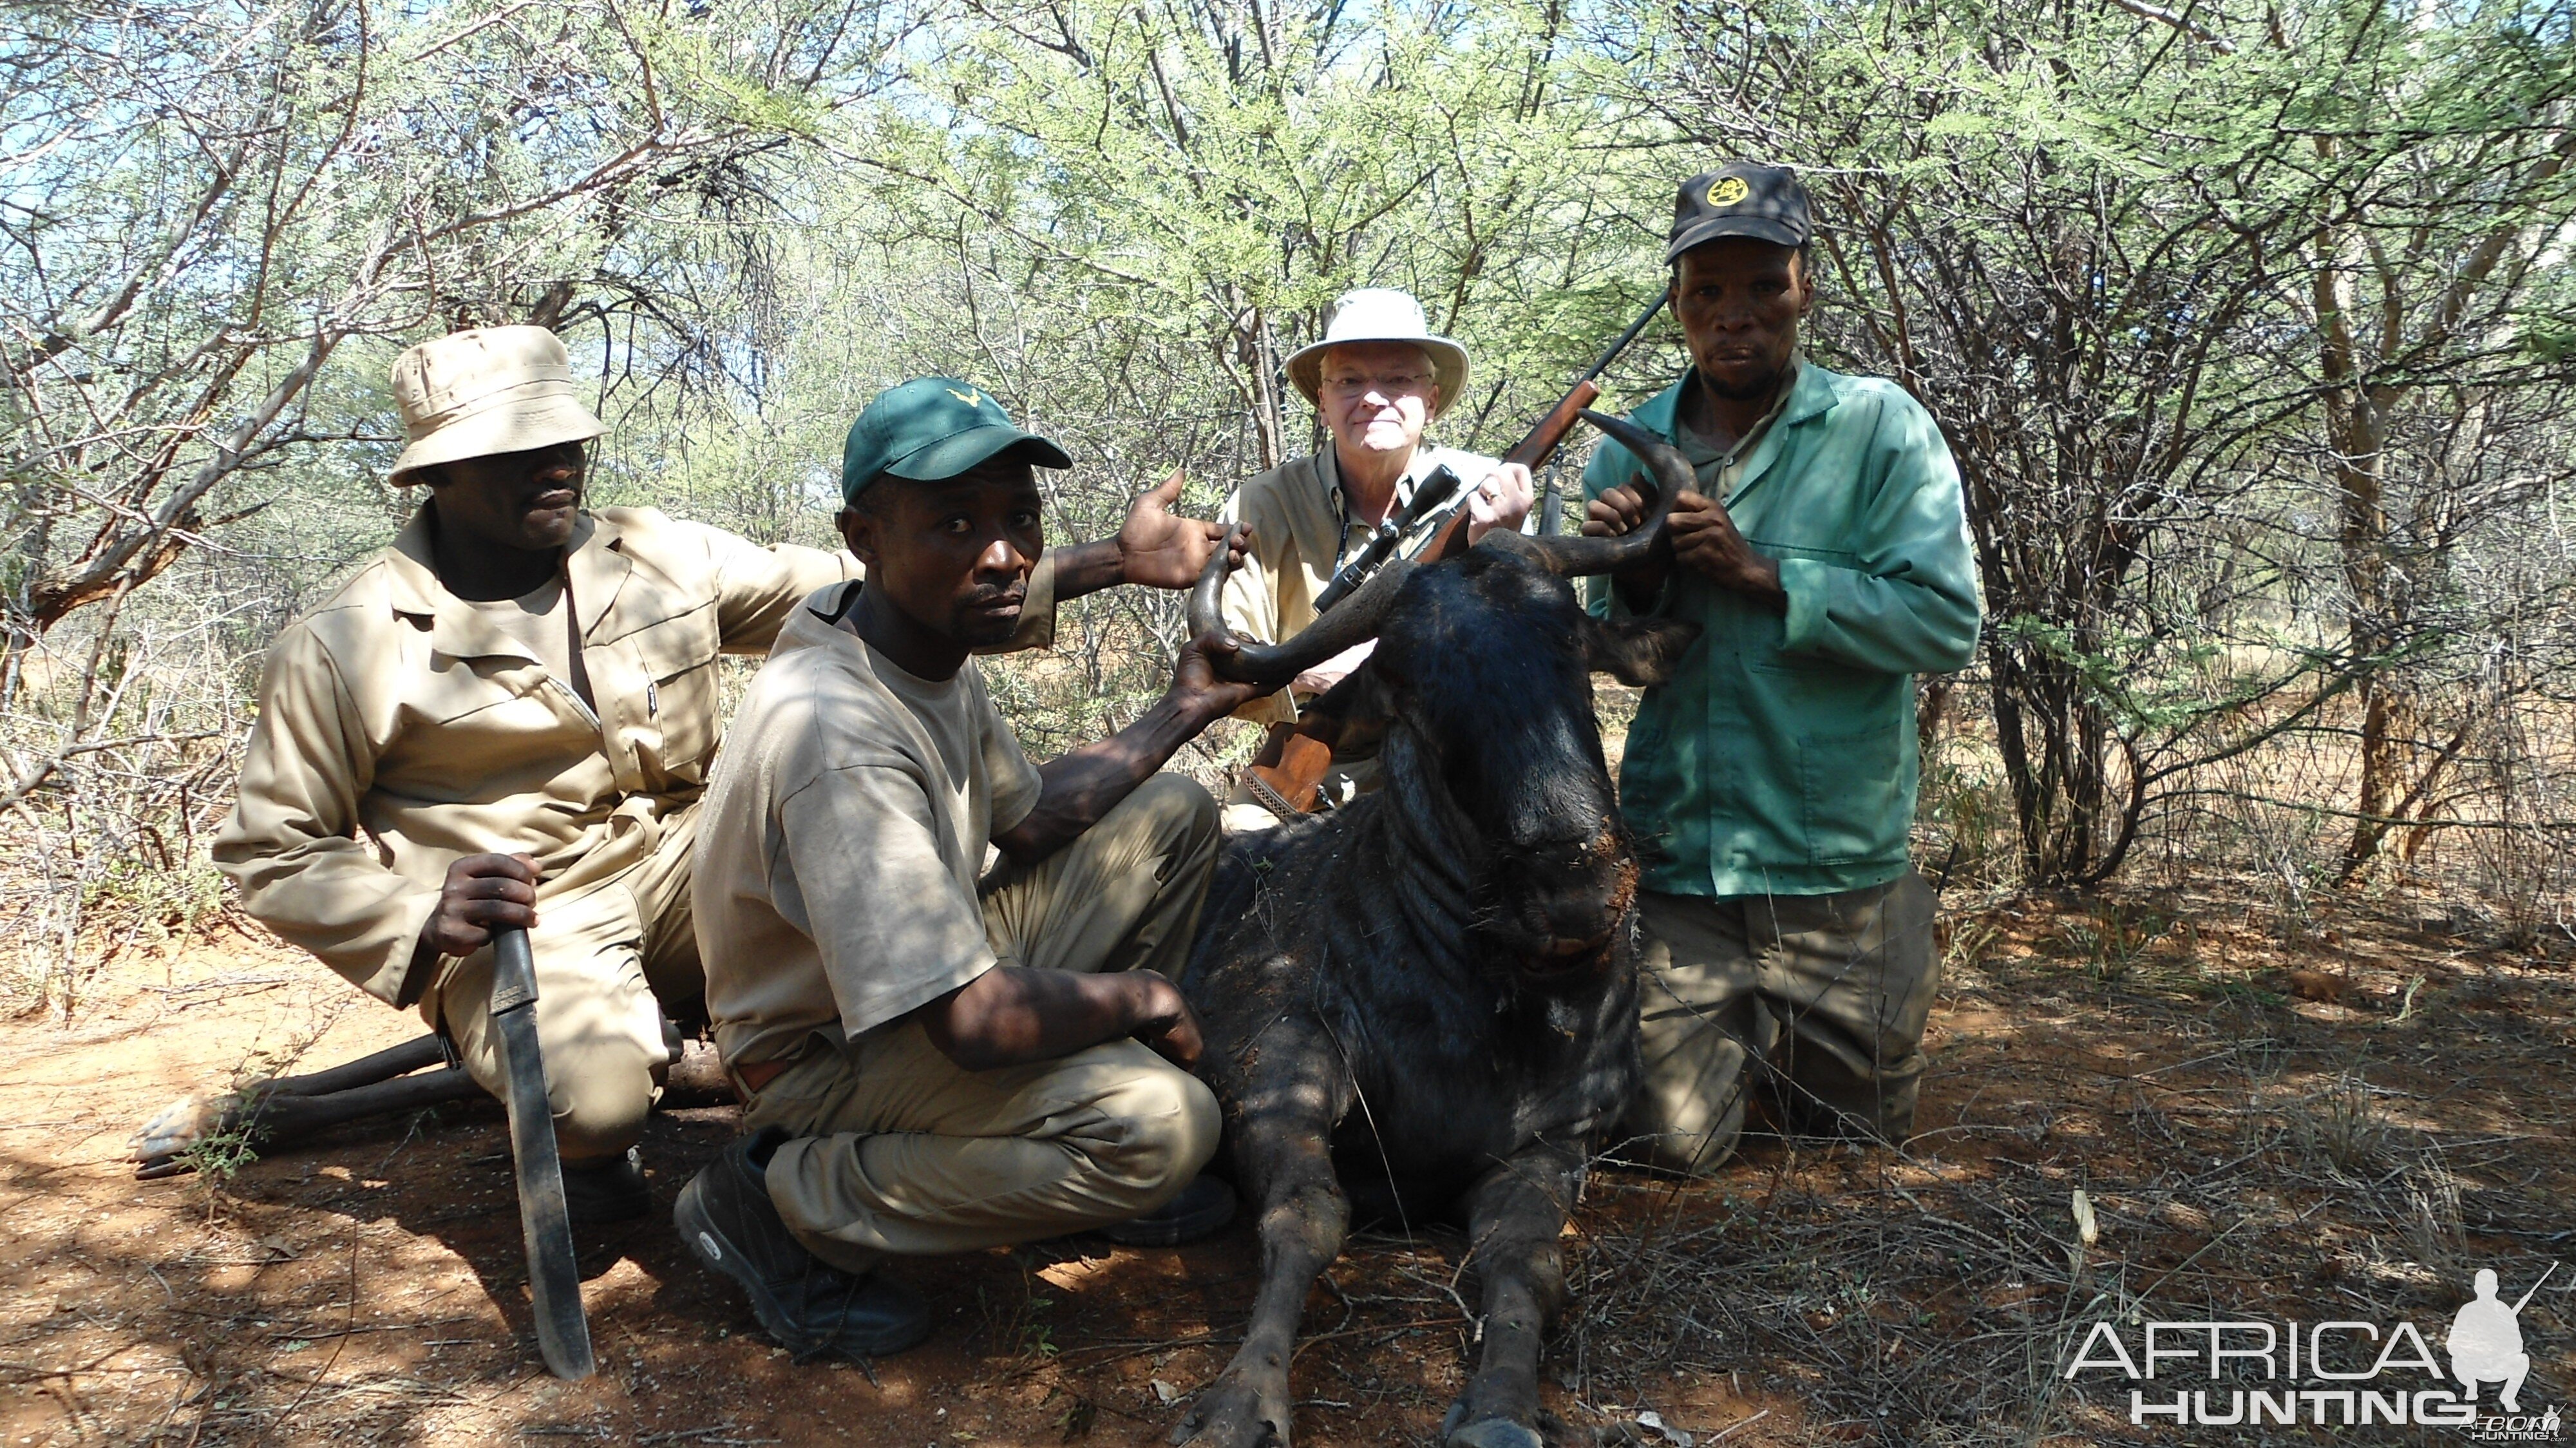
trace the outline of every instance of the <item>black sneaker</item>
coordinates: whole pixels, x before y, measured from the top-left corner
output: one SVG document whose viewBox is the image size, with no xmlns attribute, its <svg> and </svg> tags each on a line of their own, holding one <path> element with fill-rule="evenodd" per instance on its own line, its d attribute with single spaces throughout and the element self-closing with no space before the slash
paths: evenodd
<svg viewBox="0 0 2576 1448">
<path fill-rule="evenodd" d="M 826 1263 L 797 1242 L 772 1203 L 765 1185 L 765 1163 L 786 1135 L 773 1129 L 732 1143 L 680 1191 L 673 1217 L 681 1238 L 704 1266 L 742 1285 L 763 1328 L 800 1361 L 835 1352 L 858 1359 L 890 1355 L 915 1346 L 929 1336 L 931 1321 L 921 1301 L 877 1275 L 856 1276 Z"/>
<path fill-rule="evenodd" d="M 1118 1244 L 1139 1247 L 1168 1247 L 1199 1240 L 1215 1233 L 1233 1219 L 1236 1209 L 1236 1194 L 1224 1180 L 1200 1175 L 1177 1196 L 1155 1211 L 1098 1228 L 1099 1234 Z"/>
<path fill-rule="evenodd" d="M 640 1218 L 650 1211 L 649 1189 L 642 1171 L 638 1149 L 631 1147 L 620 1156 L 586 1164 L 563 1163 L 562 1176 L 569 1219 L 574 1225 L 596 1225 Z"/>
</svg>

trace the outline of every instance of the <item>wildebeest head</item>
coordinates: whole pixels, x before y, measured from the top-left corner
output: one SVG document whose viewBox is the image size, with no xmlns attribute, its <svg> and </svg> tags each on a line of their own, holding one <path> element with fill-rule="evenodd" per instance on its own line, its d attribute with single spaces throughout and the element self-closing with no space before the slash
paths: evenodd
<svg viewBox="0 0 2576 1448">
<path fill-rule="evenodd" d="M 1465 858 L 1478 933 L 1527 974 L 1547 975 L 1602 961 L 1614 931 L 1634 900 L 1638 870 L 1605 764 L 1588 674 L 1599 668 L 1637 686 L 1661 682 L 1673 657 L 1699 630 L 1664 618 L 1605 622 L 1584 612 L 1568 583 L 1525 554 L 1481 546 L 1448 563 L 1414 571 L 1391 608 L 1377 647 L 1358 679 L 1355 712 L 1388 721 L 1380 758 L 1393 806 L 1465 823 L 1430 836 Z"/>
<path fill-rule="evenodd" d="M 1620 820 L 1593 711 L 1589 673 L 1603 670 L 1636 687 L 1660 682 L 1698 627 L 1667 619 L 1595 620 L 1580 606 L 1566 575 L 1614 571 L 1669 547 L 1662 521 L 1670 499 L 1692 479 L 1681 455 L 1627 423 L 1586 414 L 1654 465 L 1661 486 L 1648 525 L 1621 539 L 1529 538 L 1502 532 L 1456 557 L 1394 564 L 1308 629 L 1276 646 L 1245 645 L 1228 637 L 1214 610 L 1221 555 L 1202 582 L 1192 618 L 1218 668 L 1232 677 L 1278 682 L 1368 636 L 1379 640 L 1370 660 L 1326 704 L 1356 719 L 1384 722 L 1381 760 L 1390 804 L 1425 841 L 1464 869 L 1477 933 L 1526 977 L 1566 976 L 1607 959 L 1613 933 L 1633 902 L 1638 873 L 1632 842 Z"/>
</svg>

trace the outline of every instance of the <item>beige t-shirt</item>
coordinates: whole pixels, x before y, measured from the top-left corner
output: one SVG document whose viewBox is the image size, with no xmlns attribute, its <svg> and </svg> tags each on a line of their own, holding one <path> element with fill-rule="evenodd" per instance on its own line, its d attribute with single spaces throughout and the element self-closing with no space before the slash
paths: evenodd
<svg viewBox="0 0 2576 1448">
<path fill-rule="evenodd" d="M 989 840 L 1024 819 L 1039 796 L 1041 781 L 971 665 L 944 682 L 910 676 L 837 624 L 860 584 L 821 589 L 793 613 L 735 717 L 700 813 L 693 865 L 695 923 L 719 1049 L 729 1064 L 788 1057 L 817 1030 L 845 1041 L 875 1029 L 974 979 L 998 962 L 987 940 L 976 886 Z"/>
</svg>

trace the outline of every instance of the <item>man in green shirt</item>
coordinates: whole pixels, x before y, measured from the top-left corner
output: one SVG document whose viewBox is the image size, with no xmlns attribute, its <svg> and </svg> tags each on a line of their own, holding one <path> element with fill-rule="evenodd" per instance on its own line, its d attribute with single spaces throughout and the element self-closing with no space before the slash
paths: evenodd
<svg viewBox="0 0 2576 1448">
<path fill-rule="evenodd" d="M 1787 169 L 1734 161 L 1682 184 L 1668 247 L 1672 302 L 1694 365 L 1630 417 L 1683 451 L 1700 484 L 1674 501 L 1671 561 L 1591 584 L 1595 612 L 1663 613 L 1701 624 L 1704 632 L 1670 681 L 1647 692 L 1629 736 L 1620 778 L 1623 813 L 1649 854 L 1640 906 L 1646 937 L 1641 998 L 1647 1081 L 1626 1123 L 1644 1160 L 1679 1172 L 1710 1172 L 1733 1152 L 1755 1084 L 1783 1130 L 1906 1137 L 1925 1059 L 1919 1045 L 1938 979 L 1931 890 L 1908 862 L 1917 773 L 1912 675 L 1961 669 L 1973 656 L 1981 605 L 1955 465 L 1931 416 L 1892 381 L 1835 374 L 1798 355 L 1798 326 L 1814 301 L 1806 251 L 1814 229 L 1806 191 Z M 1626 448 L 1605 443 L 1587 470 L 1588 534 L 1617 535 L 1642 520 L 1644 467 Z"/>
</svg>

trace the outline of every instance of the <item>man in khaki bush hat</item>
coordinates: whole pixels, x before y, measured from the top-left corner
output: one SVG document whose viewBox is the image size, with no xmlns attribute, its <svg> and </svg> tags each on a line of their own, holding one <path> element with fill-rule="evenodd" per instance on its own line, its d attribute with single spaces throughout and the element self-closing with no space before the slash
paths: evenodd
<svg viewBox="0 0 2576 1448">
<path fill-rule="evenodd" d="M 1245 482 L 1226 508 L 1225 518 L 1250 524 L 1255 539 L 1249 564 L 1226 579 L 1221 600 L 1224 620 L 1236 635 L 1273 643 L 1294 634 L 1317 616 L 1314 602 L 1338 572 L 1383 530 L 1394 529 L 1424 480 L 1446 465 L 1463 485 L 1454 498 L 1421 514 L 1397 541 L 1395 556 L 1414 557 L 1462 507 L 1470 511 L 1470 542 L 1494 526 L 1520 528 L 1529 513 L 1534 491 L 1528 468 L 1423 442 L 1426 428 L 1463 394 L 1470 368 L 1467 351 L 1454 340 L 1430 331 L 1419 301 L 1399 290 L 1363 287 L 1338 298 L 1322 338 L 1291 355 L 1285 367 L 1291 381 L 1315 406 L 1328 437 L 1323 447 Z M 1365 644 L 1302 675 L 1288 689 L 1247 706 L 1239 715 L 1271 726 L 1273 741 L 1294 727 L 1301 704 L 1336 684 L 1364 660 L 1371 646 Z M 1242 794 L 1225 810 L 1228 829 L 1264 828 L 1277 821 L 1271 809 Z M 1357 761 L 1340 760 L 1324 785 L 1327 798 L 1346 799 L 1365 784 L 1370 769 Z"/>
<path fill-rule="evenodd" d="M 584 509 L 588 441 L 605 430 L 576 393 L 564 345 L 542 327 L 465 330 L 406 350 L 391 377 L 408 442 L 391 475 L 429 493 L 400 535 L 271 646 L 236 806 L 212 852 L 254 916 L 387 1004 L 418 1007 L 488 1091 L 503 1084 L 487 1015 L 493 929 L 529 928 L 539 988 L 538 1027 L 576 1221 L 636 1216 L 649 1205 L 634 1144 L 680 1038 L 669 1018 L 694 1019 L 704 985 L 692 928 L 688 865 L 700 794 L 718 741 L 718 655 L 764 652 L 801 598 L 860 572 L 847 552 L 754 542 L 647 508 Z M 1139 497 L 1119 537 L 1051 552 L 1038 563 L 1011 650 L 1050 643 L 1053 601 L 1124 581 L 1179 587 L 1193 581 L 1218 529 L 1168 512 L 1176 484 Z"/>
</svg>

